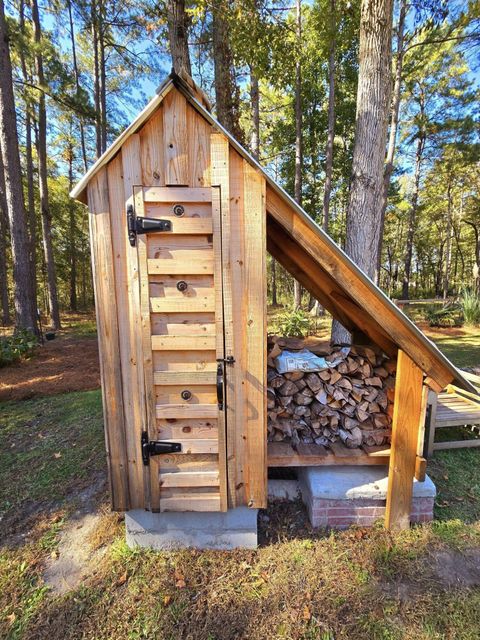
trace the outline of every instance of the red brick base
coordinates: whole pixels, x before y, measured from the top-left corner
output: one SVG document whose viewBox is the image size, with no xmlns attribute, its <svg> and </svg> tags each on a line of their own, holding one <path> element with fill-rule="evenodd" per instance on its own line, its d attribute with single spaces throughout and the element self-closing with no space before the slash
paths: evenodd
<svg viewBox="0 0 480 640">
<path fill-rule="evenodd" d="M 376 521 L 384 518 L 386 500 L 362 499 L 326 499 L 314 498 L 306 501 L 307 508 L 312 526 L 317 527 L 346 528 L 352 525 L 371 526 Z M 431 521 L 433 516 L 434 497 L 413 498 L 411 518 L 411 523 L 421 523 Z"/>
</svg>

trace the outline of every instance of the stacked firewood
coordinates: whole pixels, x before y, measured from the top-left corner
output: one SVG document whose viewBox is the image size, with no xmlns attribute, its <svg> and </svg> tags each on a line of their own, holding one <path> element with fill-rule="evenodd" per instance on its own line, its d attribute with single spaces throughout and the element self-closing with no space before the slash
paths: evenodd
<svg viewBox="0 0 480 640">
<path fill-rule="evenodd" d="M 326 446 L 338 440 L 351 449 L 363 445 L 381 445 L 390 443 L 392 406 L 394 384 L 395 362 L 388 359 L 378 348 L 367 346 L 333 347 L 317 341 L 275 337 L 269 337 L 267 386 L 268 440 L 276 442 L 283 441 L 289 442 L 294 446 L 299 443 L 314 443 Z M 285 350 L 292 352 L 305 349 L 325 359 L 327 368 L 311 371 L 295 370 L 280 374 L 278 357 Z"/>
</svg>

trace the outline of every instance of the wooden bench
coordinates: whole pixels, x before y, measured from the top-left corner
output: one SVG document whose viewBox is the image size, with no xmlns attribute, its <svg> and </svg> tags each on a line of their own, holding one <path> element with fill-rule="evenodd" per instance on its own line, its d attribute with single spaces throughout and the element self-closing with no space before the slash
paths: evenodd
<svg viewBox="0 0 480 640">
<path fill-rule="evenodd" d="M 480 377 L 473 374 L 461 371 L 463 375 L 479 390 L 478 394 L 471 393 L 453 385 L 448 385 L 446 390 L 431 399 L 426 456 L 430 457 L 434 451 L 457 448 L 476 447 L 480 446 L 480 438 L 477 439 L 435 442 L 435 433 L 437 429 L 442 428 L 462 426 L 463 427 L 480 427 Z"/>
</svg>

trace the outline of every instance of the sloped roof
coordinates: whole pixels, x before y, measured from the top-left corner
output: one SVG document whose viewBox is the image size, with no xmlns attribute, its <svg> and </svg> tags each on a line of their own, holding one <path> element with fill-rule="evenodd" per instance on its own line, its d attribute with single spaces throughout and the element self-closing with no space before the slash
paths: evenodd
<svg viewBox="0 0 480 640">
<path fill-rule="evenodd" d="M 450 361 L 383 292 L 380 288 L 361 271 L 349 257 L 265 170 L 211 114 L 207 98 L 190 78 L 181 77 L 173 71 L 157 89 L 156 94 L 135 119 L 94 164 L 78 183 L 71 192 L 71 197 L 86 203 L 86 189 L 91 178 L 117 154 L 127 139 L 139 130 L 156 110 L 169 91 L 175 87 L 182 93 L 190 104 L 214 127 L 225 135 L 234 149 L 247 161 L 264 175 L 267 183 L 267 211 L 273 219 L 267 233 L 273 235 L 276 229 L 286 233 L 285 241 L 291 238 L 302 251 L 307 265 L 297 270 L 305 275 L 305 269 L 312 271 L 313 278 L 326 276 L 333 282 L 338 276 L 337 266 L 345 271 L 346 279 L 341 288 L 342 293 L 333 305 L 340 307 L 345 304 L 356 304 L 355 299 L 347 300 L 350 293 L 348 284 L 360 283 L 375 302 L 376 319 L 368 308 L 358 309 L 364 314 L 370 314 L 374 326 L 382 327 L 382 314 L 398 323 L 399 332 L 390 332 L 391 342 L 408 353 L 418 366 L 441 385 L 453 381 L 464 389 L 475 392 L 475 388 Z M 335 263 L 328 274 L 319 257 L 328 250 L 330 257 L 330 264 Z M 316 252 L 311 242 L 309 252 L 302 247 L 307 243 L 304 235 L 306 229 L 318 245 Z M 288 222 L 285 216 L 286 211 L 291 218 Z M 350 309 L 349 318 L 354 318 Z M 292 263 L 292 268 L 296 269 L 296 264 Z M 318 274 L 313 272 L 318 266 Z M 271 192 L 270 203 L 268 196 Z"/>
</svg>

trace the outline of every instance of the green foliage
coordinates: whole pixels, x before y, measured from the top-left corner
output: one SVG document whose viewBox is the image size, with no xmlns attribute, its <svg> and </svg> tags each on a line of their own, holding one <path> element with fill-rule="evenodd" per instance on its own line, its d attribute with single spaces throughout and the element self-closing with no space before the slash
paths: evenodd
<svg viewBox="0 0 480 640">
<path fill-rule="evenodd" d="M 432 305 L 427 305 L 424 310 L 424 316 L 430 327 L 457 327 L 462 325 L 461 307 L 457 304 L 448 304 L 439 308 L 438 305 Z"/>
<path fill-rule="evenodd" d="M 278 331 L 280 335 L 288 337 L 304 337 L 309 334 L 311 327 L 311 319 L 302 309 L 290 309 L 279 316 L 278 323 Z"/>
<path fill-rule="evenodd" d="M 476 326 L 480 325 L 480 299 L 474 291 L 468 289 L 464 289 L 461 296 L 460 301 L 461 308 L 465 324 L 469 326 Z"/>
<path fill-rule="evenodd" d="M 29 357 L 33 352 L 38 343 L 37 339 L 33 333 L 24 329 L 20 329 L 11 336 L 5 337 L 0 337 L 0 367 L 5 366 L 26 357 Z"/>
</svg>

